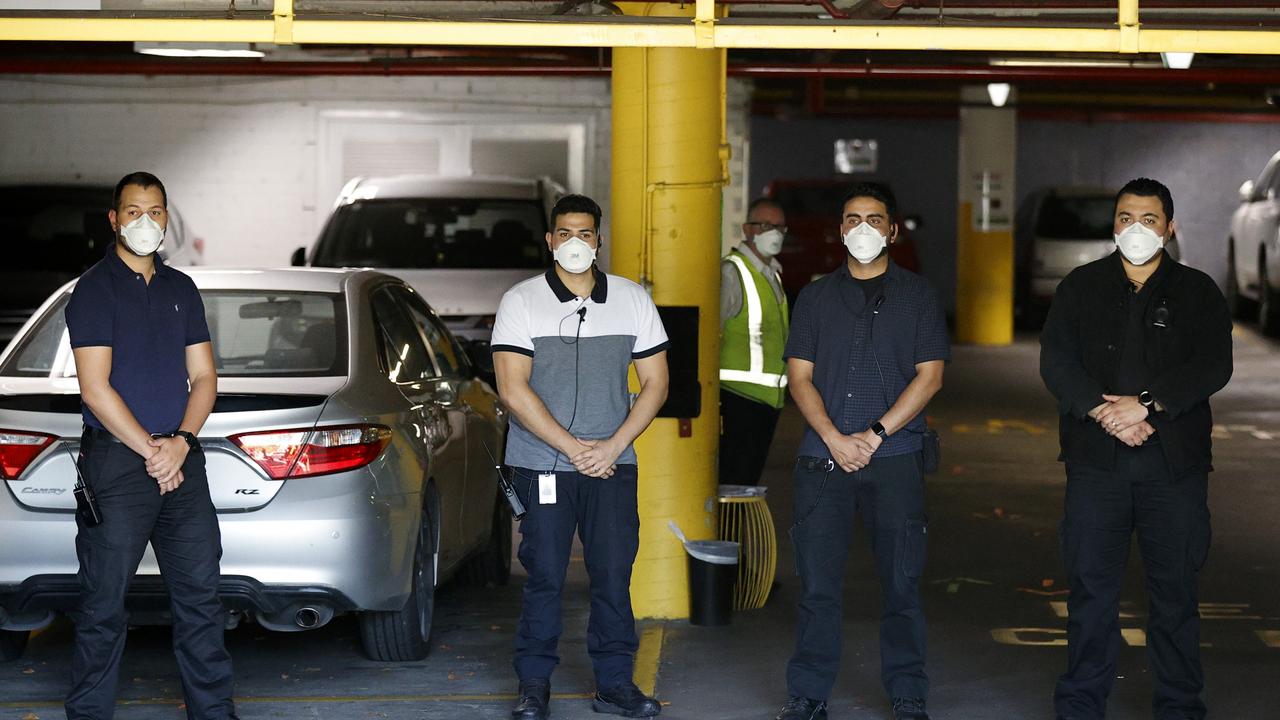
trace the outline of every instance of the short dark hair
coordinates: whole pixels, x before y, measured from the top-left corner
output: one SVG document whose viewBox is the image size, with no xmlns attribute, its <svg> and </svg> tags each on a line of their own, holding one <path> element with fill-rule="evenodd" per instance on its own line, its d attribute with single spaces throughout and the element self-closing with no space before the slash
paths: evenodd
<svg viewBox="0 0 1280 720">
<path fill-rule="evenodd" d="M 1171 193 L 1167 186 L 1153 179 L 1142 177 L 1131 180 L 1122 187 L 1116 196 L 1116 206 L 1121 196 L 1128 194 L 1143 197 L 1158 197 L 1161 202 L 1166 221 L 1172 221 L 1174 216 L 1174 204 Z"/>
<path fill-rule="evenodd" d="M 581 213 L 591 215 L 594 220 L 596 232 L 599 234 L 602 217 L 602 211 L 598 203 L 585 195 L 577 194 L 569 194 L 560 198 L 553 207 L 550 214 L 550 228 L 553 233 L 559 216 L 571 213 Z"/>
<path fill-rule="evenodd" d="M 881 202 L 885 205 L 888 215 L 889 222 L 896 222 L 897 208 L 896 199 L 891 189 L 885 184 L 874 182 L 861 182 L 853 185 L 843 198 L 839 210 L 840 218 L 844 217 L 844 209 L 851 200 L 861 197 L 868 197 Z"/>
<path fill-rule="evenodd" d="M 785 210 L 782 206 L 776 199 L 769 197 L 758 197 L 750 202 L 747 208 L 747 219 L 749 220 L 751 213 L 760 207 L 769 206 L 773 207 L 785 213 Z"/>
<path fill-rule="evenodd" d="M 112 201 L 112 208 L 118 211 L 121 197 L 124 188 L 129 185 L 136 185 L 145 189 L 158 186 L 162 197 L 162 203 L 167 208 L 167 193 L 163 184 L 155 175 L 142 171 L 137 171 L 126 175 L 115 185 Z"/>
</svg>

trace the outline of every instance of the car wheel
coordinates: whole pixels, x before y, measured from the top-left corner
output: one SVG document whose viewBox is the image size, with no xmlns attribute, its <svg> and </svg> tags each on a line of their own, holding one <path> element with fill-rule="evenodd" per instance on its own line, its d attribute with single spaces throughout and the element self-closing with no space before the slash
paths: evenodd
<svg viewBox="0 0 1280 720">
<path fill-rule="evenodd" d="M 0 630 L 0 663 L 15 660 L 22 656 L 26 648 L 30 635 L 30 631 L 20 631 Z"/>
<path fill-rule="evenodd" d="M 1257 305 L 1250 299 L 1243 296 L 1240 292 L 1234 245 L 1234 241 L 1229 241 L 1228 249 L 1226 285 L 1225 294 L 1232 317 L 1240 319 L 1250 319 L 1257 313 Z"/>
<path fill-rule="evenodd" d="M 485 587 L 497 587 L 506 585 L 510 579 L 512 547 L 512 520 L 510 511 L 504 497 L 499 495 L 494 508 L 490 538 L 483 550 L 469 561 L 462 572 L 462 579 L 469 584 Z"/>
<path fill-rule="evenodd" d="M 359 620 L 361 641 L 365 654 L 372 660 L 394 662 L 418 661 L 427 657 L 433 618 L 438 553 L 432 549 L 438 547 L 434 540 L 435 522 L 425 511 L 414 560 L 414 577 L 409 598 L 404 608 L 397 611 L 375 611 L 360 613 Z"/>
<path fill-rule="evenodd" d="M 1269 281 L 1265 256 L 1259 260 L 1259 325 L 1264 334 L 1275 336 L 1280 334 L 1280 299 Z"/>
</svg>

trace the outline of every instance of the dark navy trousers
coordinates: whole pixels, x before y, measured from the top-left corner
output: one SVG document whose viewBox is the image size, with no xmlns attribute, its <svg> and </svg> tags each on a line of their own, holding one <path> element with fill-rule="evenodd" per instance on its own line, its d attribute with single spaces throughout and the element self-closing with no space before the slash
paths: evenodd
<svg viewBox="0 0 1280 720">
<path fill-rule="evenodd" d="M 1201 720 L 1207 713 L 1200 696 L 1204 682 L 1200 658 L 1197 577 L 1207 557 L 1210 540 L 1210 519 L 1207 504 L 1207 475 L 1203 473 L 1174 479 L 1158 443 L 1135 448 L 1119 447 L 1115 469 L 1105 470 L 1069 463 L 1064 518 L 1061 528 L 1063 558 L 1070 588 L 1068 603 L 1068 670 L 1058 681 L 1055 692 L 1056 715 L 1073 720 L 1099 720 L 1104 717 L 1107 699 L 1113 684 L 1121 642 L 1119 616 L 1122 581 L 1134 531 L 1142 557 L 1148 597 L 1147 654 L 1154 681 L 1153 717 L 1159 720 Z"/>
<path fill-rule="evenodd" d="M 79 525 L 76 546 L 79 563 L 80 603 L 73 616 L 76 625 L 71 689 L 65 704 L 67 720 L 110 720 L 114 714 L 119 675 L 128 622 L 124 599 L 149 541 L 152 546 L 171 601 L 173 644 L 189 720 L 224 720 L 234 718 L 232 662 L 224 643 L 225 613 L 217 594 L 221 548 L 218 520 L 209 493 L 203 451 L 191 450 L 183 466 L 184 481 L 176 491 L 161 496 L 157 482 L 147 474 L 144 460 L 125 445 L 85 431 L 79 466 L 86 483 L 96 496 L 104 522 L 93 529 Z"/>
<path fill-rule="evenodd" d="M 834 685 L 842 654 L 843 584 L 855 513 L 860 513 L 869 534 L 881 588 L 880 652 L 882 684 L 890 697 L 928 697 L 928 680 L 924 669 L 926 652 L 926 622 L 917 587 L 925 562 L 927 534 L 924 475 L 920 452 L 873 458 L 867 468 L 848 474 L 836 466 L 828 470 L 823 459 L 800 457 L 795 470 L 794 526 L 791 533 L 802 587 L 795 652 L 787 667 L 788 694 L 826 702 Z"/>
<path fill-rule="evenodd" d="M 619 464 L 613 476 L 604 480 L 561 469 L 556 470 L 556 504 L 538 504 L 538 475 L 540 471 L 514 467 L 514 486 L 528 513 L 519 525 L 522 537 L 517 556 L 528 573 L 516 637 L 514 667 L 520 680 L 549 678 L 558 662 L 557 645 L 563 630 L 561 599 L 575 531 L 581 539 L 590 590 L 590 611 L 586 640 L 598 688 L 608 688 L 631 682 L 638 641 L 630 598 L 631 573 L 638 549 L 637 466 Z"/>
</svg>

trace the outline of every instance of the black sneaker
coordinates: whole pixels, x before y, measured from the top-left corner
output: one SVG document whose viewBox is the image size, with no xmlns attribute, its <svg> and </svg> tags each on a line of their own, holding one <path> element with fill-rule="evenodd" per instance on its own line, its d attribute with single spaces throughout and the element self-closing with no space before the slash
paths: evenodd
<svg viewBox="0 0 1280 720">
<path fill-rule="evenodd" d="M 827 703 L 799 696 L 791 696 L 774 720 L 827 720 Z"/>
<path fill-rule="evenodd" d="M 603 689 L 598 689 L 593 700 L 592 708 L 595 712 L 611 714 L 632 718 L 656 717 L 661 711 L 661 705 L 653 698 L 644 695 L 634 683 L 628 682 L 613 688 Z"/>
<path fill-rule="evenodd" d="M 548 679 L 531 679 L 521 681 L 517 701 L 511 713 L 512 720 L 546 720 L 549 716 L 549 707 L 550 685 Z"/>
<path fill-rule="evenodd" d="M 892 699 L 892 706 L 895 720 L 931 720 L 925 708 L 925 699 L 916 697 L 900 697 Z"/>
</svg>

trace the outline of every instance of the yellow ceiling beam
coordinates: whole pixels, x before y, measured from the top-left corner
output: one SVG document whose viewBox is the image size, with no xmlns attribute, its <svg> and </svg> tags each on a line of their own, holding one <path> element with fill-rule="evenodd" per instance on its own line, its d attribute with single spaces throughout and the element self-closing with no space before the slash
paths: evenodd
<svg viewBox="0 0 1280 720">
<path fill-rule="evenodd" d="M 620 18 L 603 21 L 484 20 L 480 21 L 375 20 L 354 21 L 301 19 L 288 12 L 267 20 L 83 18 L 0 18 L 0 41 L 136 41 L 477 46 L 574 47 L 647 47 L 793 49 L 935 50 L 952 51 L 1132 53 L 1179 52 L 1280 55 L 1280 32 L 1256 30 L 1165 30 L 1116 27 L 1106 28 L 990 27 L 845 23 L 836 21 L 794 21 L 786 24 L 709 18 Z M 705 14 L 708 3 L 700 3 Z"/>
</svg>

